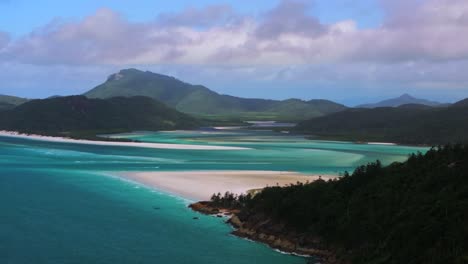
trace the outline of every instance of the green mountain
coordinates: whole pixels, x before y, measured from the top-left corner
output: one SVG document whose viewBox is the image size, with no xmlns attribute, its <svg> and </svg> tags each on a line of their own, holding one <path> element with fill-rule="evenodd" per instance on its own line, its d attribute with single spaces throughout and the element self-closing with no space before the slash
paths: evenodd
<svg viewBox="0 0 468 264">
<path fill-rule="evenodd" d="M 323 253 L 323 263 L 374 263 L 399 264 L 403 263 L 420 264 L 468 263 L 468 146 L 457 145 L 433 149 L 424 154 L 412 154 L 405 163 L 394 163 L 387 167 L 382 167 L 378 161 L 356 169 L 352 175 L 346 174 L 341 179 L 326 182 L 321 180 L 308 184 L 298 184 L 286 187 L 267 187 L 253 197 L 249 196 L 213 196 L 212 203 L 215 207 L 238 209 L 236 224 L 239 229 L 233 233 L 257 240 L 264 241 L 273 236 L 283 241 L 289 240 L 295 249 L 312 248 L 317 252 L 332 251 L 330 255 Z"/>
<path fill-rule="evenodd" d="M 402 105 L 409 104 L 416 104 L 430 106 L 435 107 L 444 105 L 438 102 L 426 100 L 424 99 L 416 98 L 408 94 L 404 94 L 399 97 L 385 100 L 374 104 L 366 104 L 358 106 L 358 108 L 367 108 L 388 107 L 398 107 Z"/>
<path fill-rule="evenodd" d="M 33 100 L 23 104 L 11 110 L 0 112 L 0 129 L 13 130 L 24 132 L 46 134 L 63 134 L 69 133 L 76 135 L 88 131 L 90 135 L 97 133 L 118 131 L 186 129 L 195 127 L 199 124 L 194 118 L 170 108 L 165 105 L 147 97 L 132 97 L 128 98 L 118 97 L 107 99 L 89 99 L 84 96 L 70 96 L 39 100 Z"/>
<path fill-rule="evenodd" d="M 324 138 L 349 140 L 360 141 L 380 141 L 400 143 L 419 144 L 442 144 L 456 142 L 468 142 L 468 101 L 466 99 L 448 107 L 430 108 L 411 105 L 405 105 L 395 108 L 351 109 L 302 122 L 297 125 L 296 130 L 309 134 Z"/>
<path fill-rule="evenodd" d="M 345 106 L 326 100 L 317 100 L 305 101 L 294 99 L 282 101 L 258 99 L 249 99 L 219 94 L 203 86 L 189 84 L 168 76 L 163 75 L 150 72 L 145 72 L 134 69 L 126 69 L 110 76 L 107 81 L 86 93 L 84 95 L 90 98 L 109 98 L 119 96 L 127 97 L 132 96 L 147 96 L 163 102 L 170 106 L 175 108 L 180 111 L 195 115 L 208 117 L 212 116 L 221 117 L 233 117 L 245 119 L 263 119 L 302 120 L 344 110 Z"/>
<path fill-rule="evenodd" d="M 13 109 L 15 107 L 24 103 L 28 101 L 28 99 L 12 96 L 4 95 L 0 95 L 0 111 L 5 110 Z"/>
</svg>

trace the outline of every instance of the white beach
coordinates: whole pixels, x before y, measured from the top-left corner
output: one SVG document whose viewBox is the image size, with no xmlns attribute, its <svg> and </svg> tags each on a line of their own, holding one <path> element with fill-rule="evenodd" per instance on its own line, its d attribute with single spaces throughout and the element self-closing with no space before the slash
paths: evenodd
<svg viewBox="0 0 468 264">
<path fill-rule="evenodd" d="M 159 149 L 168 149 L 191 150 L 246 150 L 250 148 L 222 146 L 191 145 L 189 144 L 173 144 L 161 143 L 127 142 L 119 142 L 101 141 L 83 140 L 60 137 L 43 136 L 39 135 L 28 134 L 24 134 L 13 131 L 0 131 L 0 136 L 19 138 L 60 143 L 86 144 L 89 145 L 113 146 L 134 147 L 148 148 Z"/>
<path fill-rule="evenodd" d="M 310 182 L 316 180 L 320 177 L 325 180 L 332 179 L 338 177 L 333 175 L 307 175 L 294 172 L 264 171 L 199 171 L 155 172 L 120 172 L 118 176 L 141 184 L 177 195 L 184 198 L 196 201 L 209 200 L 212 194 L 220 192 L 223 193 L 227 191 L 238 194 L 245 193 L 250 190 L 263 188 L 269 186 L 283 186 L 299 182 L 304 183 L 308 181 Z"/>
<path fill-rule="evenodd" d="M 369 142 L 366 144 L 371 145 L 382 145 L 393 146 L 397 145 L 396 143 L 382 142 Z"/>
</svg>

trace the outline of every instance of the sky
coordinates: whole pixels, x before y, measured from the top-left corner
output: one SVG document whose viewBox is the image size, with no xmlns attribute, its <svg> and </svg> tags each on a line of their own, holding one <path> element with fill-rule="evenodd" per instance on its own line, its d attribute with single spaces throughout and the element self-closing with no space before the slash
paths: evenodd
<svg viewBox="0 0 468 264">
<path fill-rule="evenodd" d="M 253 1 L 239 0 L 175 0 L 167 1 L 145 0 L 87 0 L 73 1 L 45 0 L 0 0 L 0 93 L 31 98 L 42 98 L 54 95 L 80 94 L 105 81 L 109 75 L 125 68 L 136 68 L 170 75 L 190 83 L 203 85 L 220 93 L 238 96 L 280 99 L 292 98 L 309 99 L 323 98 L 350 105 L 365 103 L 409 93 L 415 96 L 445 102 L 451 102 L 468 97 L 468 0 L 257 0 Z"/>
</svg>

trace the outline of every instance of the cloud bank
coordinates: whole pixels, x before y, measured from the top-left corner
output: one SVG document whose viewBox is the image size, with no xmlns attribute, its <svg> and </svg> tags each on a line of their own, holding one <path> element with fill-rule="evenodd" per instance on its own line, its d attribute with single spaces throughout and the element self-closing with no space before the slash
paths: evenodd
<svg viewBox="0 0 468 264">
<path fill-rule="evenodd" d="M 109 9 L 101 9 L 81 20 L 75 21 L 56 19 L 28 34 L 12 40 L 7 34 L 0 32 L 0 63 L 11 63 L 41 66 L 107 66 L 113 69 L 117 66 L 130 65 L 145 65 L 150 68 L 160 65 L 171 65 L 171 69 L 198 65 L 200 72 L 211 72 L 217 67 L 222 71 L 240 70 L 247 76 L 256 76 L 257 80 L 272 81 L 285 79 L 305 82 L 320 79 L 325 83 L 349 83 L 366 86 L 387 82 L 404 87 L 445 87 L 463 89 L 468 88 L 468 79 L 459 67 L 468 67 L 468 0 L 428 0 L 424 1 L 380 0 L 386 15 L 381 25 L 374 28 L 361 29 L 356 21 L 349 19 L 327 24 L 310 14 L 310 1 L 284 0 L 270 10 L 256 16 L 241 14 L 228 5 L 216 5 L 198 9 L 190 8 L 177 13 L 161 14 L 151 21 L 135 23 L 127 20 L 124 16 Z"/>
<path fill-rule="evenodd" d="M 30 33 L 10 43 L 2 55 L 3 59 L 35 64 L 241 64 L 245 65 L 284 64 L 308 64 L 333 62 L 366 61 L 383 63 L 388 62 L 423 60 L 434 60 L 439 61 L 468 59 L 468 0 L 435 0 L 421 1 L 416 4 L 406 4 L 402 1 L 383 1 L 388 10 L 386 19 L 380 27 L 372 29 L 358 29 L 354 20 L 346 20 L 330 24 L 323 24 L 316 18 L 308 14 L 309 5 L 302 1 L 284 0 L 271 10 L 258 17 L 251 17 L 238 14 L 228 5 L 211 6 L 201 9 L 187 9 L 179 13 L 159 15 L 155 20 L 144 23 L 132 23 L 110 9 L 102 9 L 80 21 L 65 21 L 57 20 Z M 0 34 L 0 45 L 6 40 Z"/>
</svg>

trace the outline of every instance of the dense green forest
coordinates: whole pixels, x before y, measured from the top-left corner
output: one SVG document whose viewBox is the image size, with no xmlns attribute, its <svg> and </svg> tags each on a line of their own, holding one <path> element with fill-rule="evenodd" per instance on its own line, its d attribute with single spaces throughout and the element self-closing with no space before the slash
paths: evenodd
<svg viewBox="0 0 468 264">
<path fill-rule="evenodd" d="M 12 109 L 16 106 L 14 105 L 9 103 L 1 102 L 0 103 L 0 111 L 2 111 Z"/>
<path fill-rule="evenodd" d="M 134 69 L 126 69 L 110 76 L 107 81 L 84 94 L 86 96 L 90 98 L 99 98 L 103 99 L 118 96 L 128 97 L 131 96 L 147 96 L 162 102 L 180 111 L 204 118 L 211 118 L 231 120 L 231 119 L 256 120 L 302 120 L 344 110 L 346 106 L 326 100 L 315 100 L 305 101 L 297 99 L 291 99 L 282 101 L 272 100 L 243 98 L 219 94 L 201 85 L 194 85 L 183 82 L 175 78 L 168 76 L 150 72 L 146 72 Z"/>
<path fill-rule="evenodd" d="M 41 100 L 33 100 L 25 103 L 11 110 L 0 112 L 0 129 L 51 135 L 61 135 L 68 134 L 79 137 L 92 137 L 98 133 L 104 133 L 143 130 L 164 130 L 196 128 L 199 124 L 197 120 L 187 115 L 170 108 L 163 104 L 147 97 L 135 97 L 127 98 L 119 97 L 108 99 L 89 99 L 83 96 L 71 96 L 67 97 L 60 97 Z"/>
<path fill-rule="evenodd" d="M 395 108 L 390 107 L 369 109 L 351 109 L 302 122 L 297 125 L 296 130 L 323 139 L 330 139 L 360 141 L 379 141 L 410 144 L 445 144 L 453 142 L 468 142 L 468 107 L 467 100 L 463 100 L 450 106 L 445 107 L 431 108 L 419 105 L 405 105 Z"/>
<path fill-rule="evenodd" d="M 383 168 L 379 161 L 359 167 L 350 176 L 347 172 L 341 179 L 327 182 L 322 180 L 307 184 L 298 184 L 287 187 L 268 187 L 253 197 L 249 195 L 235 196 L 228 194 L 224 196 L 213 195 L 212 202 L 218 206 L 240 209 L 239 218 L 251 226 L 266 230 L 274 230 L 275 224 L 279 224 L 281 232 L 305 234 L 309 237 L 319 237 L 324 245 L 335 251 L 340 258 L 356 263 L 425 264 L 429 263 L 452 264 L 468 263 L 468 146 L 457 145 L 430 149 L 425 155 L 413 153 L 405 163 L 395 163 Z"/>
</svg>

